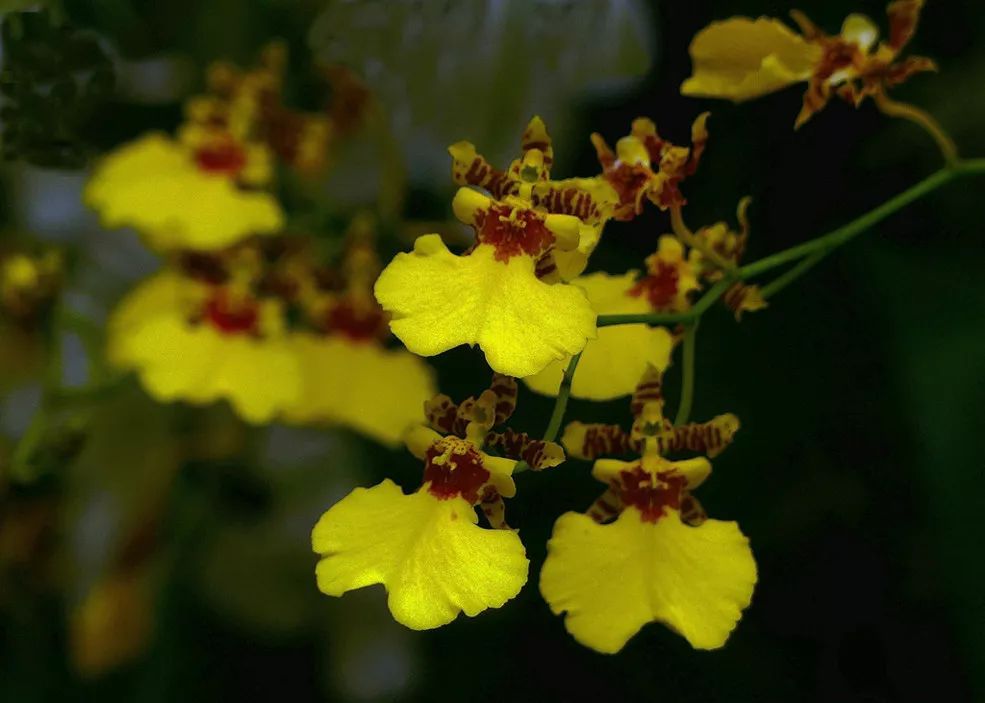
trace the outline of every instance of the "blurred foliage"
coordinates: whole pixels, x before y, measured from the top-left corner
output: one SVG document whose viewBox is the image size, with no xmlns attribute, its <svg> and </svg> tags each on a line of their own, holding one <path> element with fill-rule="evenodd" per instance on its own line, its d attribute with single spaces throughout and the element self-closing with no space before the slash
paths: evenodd
<svg viewBox="0 0 985 703">
<path fill-rule="evenodd" d="M 51 168 L 77 168 L 84 164 L 91 151 L 86 135 L 93 113 L 112 91 L 114 79 L 112 62 L 95 36 L 78 31 L 49 11 L 12 12 L 4 16 L 1 31 L 3 51 L 0 90 L 3 100 L 0 116 L 3 124 L 2 143 L 4 159 L 21 158 L 34 165 Z"/>
</svg>

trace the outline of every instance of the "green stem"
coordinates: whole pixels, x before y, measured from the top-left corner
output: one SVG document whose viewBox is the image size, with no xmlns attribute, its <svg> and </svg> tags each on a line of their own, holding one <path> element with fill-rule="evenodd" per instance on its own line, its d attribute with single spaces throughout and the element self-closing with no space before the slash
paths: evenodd
<svg viewBox="0 0 985 703">
<path fill-rule="evenodd" d="M 777 294 L 788 285 L 806 273 L 830 253 L 829 249 L 814 253 L 804 258 L 793 267 L 778 277 L 768 284 L 762 287 L 761 294 L 764 299 L 768 299 Z"/>
<path fill-rule="evenodd" d="M 572 357 L 563 375 L 553 412 L 544 436 L 544 440 L 551 442 L 555 441 L 560 430 L 570 393 L 572 384 L 576 369 L 581 357 L 581 352 Z"/>
<path fill-rule="evenodd" d="M 852 221 L 824 235 L 799 245 L 784 250 L 742 267 L 739 271 L 739 276 L 744 280 L 812 254 L 820 250 L 828 251 L 841 246 L 906 206 L 930 193 L 956 178 L 977 173 L 985 173 L 985 158 L 960 162 L 952 167 L 944 168 Z"/>
<path fill-rule="evenodd" d="M 675 427 L 686 424 L 689 418 L 693 402 L 695 374 L 695 357 L 696 335 L 698 324 L 695 320 L 685 328 L 683 340 L 682 361 L 682 382 L 681 397 L 674 423 Z"/>
<path fill-rule="evenodd" d="M 686 323 L 698 319 L 725 293 L 734 281 L 749 279 L 790 263 L 801 262 L 764 289 L 772 295 L 805 273 L 828 254 L 908 205 L 955 179 L 970 175 L 985 173 L 985 158 L 960 161 L 935 173 L 854 220 L 826 234 L 804 243 L 781 251 L 741 267 L 730 276 L 717 283 L 700 298 L 691 310 L 676 314 L 660 313 L 598 316 L 597 327 L 625 324 L 663 324 Z"/>
</svg>

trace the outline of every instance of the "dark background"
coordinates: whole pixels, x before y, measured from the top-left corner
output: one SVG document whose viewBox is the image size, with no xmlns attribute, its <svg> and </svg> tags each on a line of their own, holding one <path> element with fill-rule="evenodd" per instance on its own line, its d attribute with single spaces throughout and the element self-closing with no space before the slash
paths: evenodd
<svg viewBox="0 0 985 703">
<path fill-rule="evenodd" d="M 259 430 L 251 435 L 249 455 L 183 465 L 168 496 L 167 562 L 155 604 L 157 632 L 141 658 L 93 681 L 73 672 L 64 622 L 78 588 L 18 592 L 0 611 L 0 701 L 124 700 L 693 701 L 985 701 L 985 581 L 981 436 L 985 414 L 985 253 L 981 209 L 985 186 L 981 178 L 954 182 L 867 232 L 739 324 L 718 307 L 705 316 L 697 341 L 696 421 L 729 411 L 740 415 L 742 430 L 699 495 L 712 517 L 737 520 L 751 541 L 761 572 L 753 603 L 723 650 L 698 653 L 662 626 L 648 625 L 618 656 L 601 656 L 573 642 L 539 596 L 535 583 L 553 520 L 567 509 L 583 510 L 600 492 L 585 463 L 572 461 L 547 474 L 521 476 L 507 516 L 520 530 L 532 562 L 528 587 L 509 605 L 431 632 L 412 632 L 390 623 L 380 587 L 333 600 L 316 593 L 307 533 L 317 515 L 354 485 L 372 485 L 388 475 L 410 489 L 419 478 L 417 461 L 402 451 L 392 453 L 339 431 Z M 836 102 L 796 133 L 799 87 L 742 106 L 681 98 L 676 89 L 690 72 L 687 43 L 707 22 L 736 14 L 785 16 L 788 4 L 761 0 L 700 0 L 644 6 L 654 62 L 642 80 L 606 94 L 538 104 L 536 88 L 514 111 L 488 85 L 478 111 L 496 115 L 494 131 L 512 145 L 532 112 L 563 114 L 568 121 L 555 176 L 592 174 L 597 167 L 586 135 L 597 130 L 614 143 L 636 115 L 652 116 L 663 134 L 684 143 L 697 112 L 711 109 L 711 142 L 701 169 L 685 186 L 692 227 L 732 217 L 740 196 L 753 195 L 750 260 L 825 233 L 901 191 L 940 166 L 935 146 L 918 128 Z M 128 61 L 171 52 L 197 69 L 217 57 L 248 62 L 265 39 L 285 37 L 299 66 L 308 60 L 305 35 L 320 6 L 316 2 L 133 2 L 65 3 L 71 21 L 95 30 Z M 64 499 L 62 538 L 74 545 L 101 508 L 91 496 L 116 491 L 132 501 L 172 436 L 203 431 L 218 412 L 155 406 L 132 384 L 98 408 L 104 439 L 92 439 L 61 490 L 93 499 Z M 941 74 L 916 77 L 895 94 L 936 114 L 967 156 L 985 155 L 985 14 L 975 1 L 929 0 L 912 51 L 938 60 Z M 128 287 L 120 270 L 154 261 L 127 234 L 89 233 L 93 224 L 56 218 L 44 237 L 84 247 L 113 301 Z M 4 172 L 7 226 L 44 230 L 47 187 L 77 195 L 77 174 L 50 174 L 21 164 Z M 87 137 L 106 148 L 153 126 L 174 127 L 180 103 L 130 104 L 123 96 L 105 108 Z M 629 224 L 612 223 L 591 268 L 619 272 L 638 266 L 668 224 L 657 212 Z M 459 349 L 433 360 L 444 391 L 460 398 L 484 388 L 486 374 L 480 353 Z M 415 174 L 404 211 L 415 218 L 443 219 L 450 187 L 443 172 Z M 795 5 L 832 33 L 853 10 L 866 13 L 885 26 L 883 3 L 866 0 L 805 0 Z M 550 412 L 550 401 L 523 391 L 514 426 L 540 433 Z M 574 402 L 567 417 L 625 422 L 629 403 Z M 586 64 L 597 50 L 590 28 L 581 27 L 575 52 Z M 126 265 L 99 264 L 113 246 L 126 253 Z M 676 371 L 670 371 L 668 398 L 676 398 Z M 407 244 L 391 237 L 384 245 L 394 252 Z M 443 143 L 473 136 L 455 131 Z"/>
</svg>

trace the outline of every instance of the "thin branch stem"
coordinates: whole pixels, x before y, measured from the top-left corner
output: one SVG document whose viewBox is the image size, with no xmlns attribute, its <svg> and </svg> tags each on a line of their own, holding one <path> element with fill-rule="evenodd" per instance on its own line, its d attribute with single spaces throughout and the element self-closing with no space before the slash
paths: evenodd
<svg viewBox="0 0 985 703">
<path fill-rule="evenodd" d="M 905 119 L 916 124 L 926 131 L 936 142 L 947 164 L 954 165 L 960 161 L 956 144 L 939 122 L 931 115 L 922 109 L 909 103 L 895 101 L 883 92 L 877 92 L 873 97 L 875 104 L 879 110 L 888 116 Z"/>
<path fill-rule="evenodd" d="M 689 418 L 693 402 L 695 375 L 695 357 L 696 333 L 698 325 L 697 320 L 686 326 L 683 339 L 682 362 L 682 385 L 680 401 L 674 423 L 675 427 L 686 424 Z"/>
<path fill-rule="evenodd" d="M 572 357 L 563 375 L 557 398 L 553 412 L 544 436 L 544 440 L 552 442 L 555 441 L 560 430 L 570 393 L 572 384 L 576 369 L 581 357 L 581 352 Z"/>
<path fill-rule="evenodd" d="M 810 270 L 830 253 L 830 250 L 820 250 L 804 258 L 794 266 L 768 284 L 762 287 L 760 293 L 764 299 L 769 299 L 778 293 Z"/>
</svg>

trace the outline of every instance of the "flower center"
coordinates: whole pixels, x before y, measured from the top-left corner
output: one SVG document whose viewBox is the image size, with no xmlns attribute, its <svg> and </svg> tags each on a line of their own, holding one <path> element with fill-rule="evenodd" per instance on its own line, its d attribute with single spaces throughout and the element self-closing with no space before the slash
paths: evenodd
<svg viewBox="0 0 985 703">
<path fill-rule="evenodd" d="M 624 505 L 634 507 L 639 510 L 643 522 L 656 523 L 664 514 L 665 508 L 679 510 L 681 505 L 681 496 L 686 484 L 685 476 L 672 472 L 661 472 L 654 475 L 644 470 L 641 466 L 637 465 L 631 470 L 619 472 L 619 483 L 615 487 L 618 491 Z"/>
<path fill-rule="evenodd" d="M 508 205 L 494 204 L 482 215 L 481 222 L 477 223 L 477 238 L 480 243 L 493 245 L 496 249 L 495 260 L 505 262 L 513 256 L 520 255 L 539 256 L 548 250 L 554 243 L 555 236 L 545 225 L 543 216 L 533 210 L 520 207 L 515 208 Z"/>
<path fill-rule="evenodd" d="M 672 307 L 676 301 L 678 292 L 680 275 L 677 266 L 659 260 L 655 267 L 651 268 L 650 274 L 641 279 L 630 291 L 630 295 L 637 296 L 645 295 L 652 307 L 656 310 L 662 310 Z"/>
<path fill-rule="evenodd" d="M 380 339 L 386 336 L 388 329 L 387 317 L 375 302 L 360 305 L 353 301 L 343 300 L 332 306 L 326 317 L 326 325 L 329 332 L 342 334 L 354 341 L 367 341 L 375 339 Z"/>
<path fill-rule="evenodd" d="M 198 148 L 195 152 L 195 159 L 198 166 L 201 170 L 211 173 L 234 176 L 245 167 L 247 159 L 245 151 L 237 144 L 231 141 L 223 141 Z"/>
<path fill-rule="evenodd" d="M 429 484 L 428 489 L 431 494 L 439 499 L 443 500 L 459 496 L 473 504 L 479 502 L 479 493 L 490 477 L 489 471 L 484 468 L 481 454 L 472 443 L 452 437 L 446 437 L 433 444 L 426 454 L 425 460 L 424 481 Z"/>
<path fill-rule="evenodd" d="M 220 289 L 214 292 L 206 302 L 203 313 L 204 320 L 224 334 L 257 334 L 259 330 L 259 306 L 255 300 L 245 297 L 235 299 L 224 290 Z"/>
</svg>

